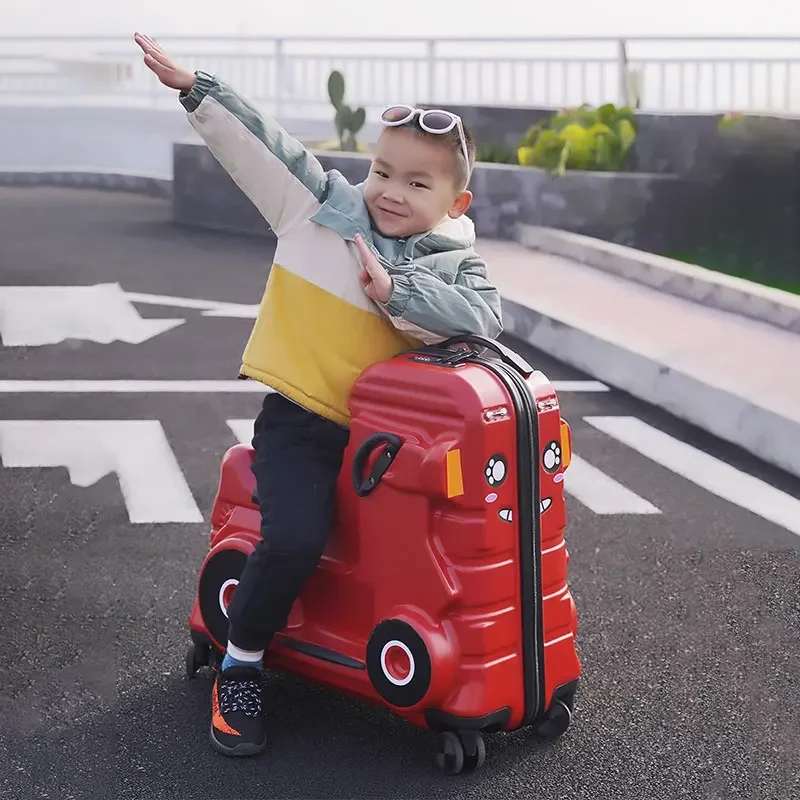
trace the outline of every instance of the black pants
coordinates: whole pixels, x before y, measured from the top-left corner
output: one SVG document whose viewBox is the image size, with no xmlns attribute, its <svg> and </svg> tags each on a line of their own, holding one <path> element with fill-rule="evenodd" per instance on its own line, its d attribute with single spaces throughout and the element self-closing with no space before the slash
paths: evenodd
<svg viewBox="0 0 800 800">
<path fill-rule="evenodd" d="M 267 647 L 275 633 L 285 627 L 293 603 L 319 562 L 332 529 L 335 489 L 350 431 L 308 411 L 277 394 L 268 394 L 254 425 L 253 445 L 255 453 L 252 469 L 255 476 L 262 520 L 261 529 L 262 538 L 248 560 L 228 609 L 230 642 L 244 650 L 260 650 Z"/>
</svg>

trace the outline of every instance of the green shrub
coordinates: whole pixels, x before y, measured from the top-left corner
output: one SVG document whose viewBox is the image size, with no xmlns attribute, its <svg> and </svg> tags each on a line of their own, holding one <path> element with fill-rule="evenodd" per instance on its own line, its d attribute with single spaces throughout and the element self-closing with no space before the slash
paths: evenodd
<svg viewBox="0 0 800 800">
<path fill-rule="evenodd" d="M 517 154 L 515 149 L 501 142 L 482 142 L 477 144 L 475 162 L 509 164 L 518 164 Z"/>
<path fill-rule="evenodd" d="M 335 70 L 330 73 L 327 87 L 330 100 L 335 110 L 334 124 L 339 138 L 341 150 L 355 152 L 359 150 L 356 136 L 365 123 L 366 113 L 363 107 L 354 110 L 344 103 L 345 91 L 345 79 L 341 72 Z"/>
<path fill-rule="evenodd" d="M 614 104 L 606 104 L 594 110 L 585 104 L 576 108 L 561 110 L 551 117 L 530 127 L 521 140 L 517 153 L 519 163 L 524 166 L 540 167 L 556 174 L 563 174 L 566 169 L 601 171 L 620 171 L 636 138 L 636 131 L 633 110 L 627 106 L 618 109 Z"/>
</svg>

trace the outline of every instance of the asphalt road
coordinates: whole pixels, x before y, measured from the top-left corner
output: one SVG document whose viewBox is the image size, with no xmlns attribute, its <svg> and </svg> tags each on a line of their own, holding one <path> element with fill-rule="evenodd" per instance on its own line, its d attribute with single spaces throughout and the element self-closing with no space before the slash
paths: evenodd
<svg viewBox="0 0 800 800">
<path fill-rule="evenodd" d="M 660 515 L 599 515 L 569 496 L 570 581 L 579 611 L 579 647 L 584 673 L 573 726 L 560 742 L 545 746 L 526 732 L 488 737 L 486 766 L 477 773 L 448 778 L 432 766 L 433 736 L 376 709 L 282 675 L 269 677 L 274 701 L 270 749 L 263 758 L 231 761 L 213 753 L 207 741 L 210 679 L 185 680 L 183 662 L 197 570 L 207 548 L 207 523 L 131 524 L 113 475 L 86 487 L 72 485 L 65 468 L 0 468 L 0 635 L 4 666 L 0 696 L 0 794 L 6 798 L 124 798 L 148 800 L 291 798 L 786 798 L 800 796 L 800 538 L 645 458 L 586 424 L 584 416 L 633 416 L 800 499 L 798 482 L 642 403 L 615 392 L 562 394 L 563 415 L 572 423 L 576 453 L 659 508 Z M 245 303 L 259 302 L 270 253 L 266 242 L 177 229 L 169 223 L 169 204 L 148 198 L 77 190 L 0 190 L 0 285 L 84 285 L 118 281 L 125 291 Z M 251 320 L 205 317 L 198 311 L 137 304 L 141 317 L 186 318 L 185 324 L 140 344 L 67 342 L 37 347 L 0 347 L 0 379 L 234 379 Z M 255 417 L 261 400 L 254 394 L 52 394 L 0 393 L 0 420 L 159 419 L 200 510 L 208 518 L 222 454 L 235 441 L 226 420 Z M 544 355 L 510 343 L 554 379 L 587 379 Z"/>
</svg>

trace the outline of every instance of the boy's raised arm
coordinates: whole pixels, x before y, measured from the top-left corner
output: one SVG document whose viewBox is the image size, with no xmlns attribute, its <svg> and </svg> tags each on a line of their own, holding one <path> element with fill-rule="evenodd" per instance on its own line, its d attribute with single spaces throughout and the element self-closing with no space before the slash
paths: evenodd
<svg viewBox="0 0 800 800">
<path fill-rule="evenodd" d="M 201 72 L 195 74 L 177 65 L 148 37 L 136 33 L 135 39 L 145 54 L 144 61 L 164 85 L 179 91 L 180 102 L 188 113 L 189 122 L 201 137 L 217 160 L 264 217 L 278 237 L 311 216 L 318 208 L 325 191 L 327 179 L 324 170 L 313 154 L 272 119 L 263 116 L 228 86 L 214 77 Z"/>
</svg>

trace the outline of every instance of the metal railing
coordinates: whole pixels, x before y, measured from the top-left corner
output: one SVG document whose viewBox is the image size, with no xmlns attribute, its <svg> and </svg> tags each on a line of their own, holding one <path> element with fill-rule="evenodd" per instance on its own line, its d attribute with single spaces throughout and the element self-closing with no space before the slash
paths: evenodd
<svg viewBox="0 0 800 800">
<path fill-rule="evenodd" d="M 325 83 L 332 68 L 343 71 L 347 84 L 346 101 L 373 110 L 389 102 L 545 107 L 632 102 L 647 111 L 716 113 L 731 110 L 785 114 L 800 114 L 800 37 L 728 38 L 633 37 L 624 39 L 582 37 L 506 39 L 312 38 L 198 37 L 159 36 L 165 49 L 190 68 L 216 73 L 256 104 L 276 114 L 311 119 L 331 116 Z M 132 37 L 0 37 L 0 103 L 174 106 L 174 99 L 145 68 Z"/>
</svg>

